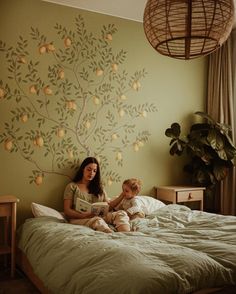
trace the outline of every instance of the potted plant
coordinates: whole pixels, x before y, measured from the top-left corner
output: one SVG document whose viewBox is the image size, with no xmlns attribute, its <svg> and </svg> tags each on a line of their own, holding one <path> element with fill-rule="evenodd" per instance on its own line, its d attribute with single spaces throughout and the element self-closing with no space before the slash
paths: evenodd
<svg viewBox="0 0 236 294">
<path fill-rule="evenodd" d="M 166 129 L 165 134 L 166 136 L 171 138 L 170 145 L 170 154 L 179 156 L 185 153 L 190 157 L 190 161 L 184 167 L 184 171 L 191 175 L 191 182 L 193 185 L 206 187 L 206 194 L 205 192 L 206 203 L 210 204 L 213 198 L 216 185 L 227 176 L 228 171 L 234 164 L 234 159 L 236 155 L 236 148 L 230 137 L 231 128 L 228 125 L 219 123 L 204 112 L 195 112 L 195 114 L 200 116 L 206 121 L 201 123 L 194 123 L 191 127 L 189 132 L 186 137 L 181 135 L 181 127 L 177 122 L 173 123 L 170 128 Z M 205 210 L 211 210 L 208 206 Z"/>
</svg>

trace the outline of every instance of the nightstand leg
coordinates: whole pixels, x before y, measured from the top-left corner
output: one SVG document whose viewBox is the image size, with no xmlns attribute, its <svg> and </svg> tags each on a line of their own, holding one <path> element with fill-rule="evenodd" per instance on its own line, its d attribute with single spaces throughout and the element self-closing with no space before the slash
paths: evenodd
<svg viewBox="0 0 236 294">
<path fill-rule="evenodd" d="M 13 203 L 12 206 L 12 215 L 11 232 L 11 277 L 13 278 L 15 274 L 15 261 L 16 243 L 15 237 L 16 229 L 16 203 Z"/>
<path fill-rule="evenodd" d="M 200 203 L 200 210 L 203 211 L 203 200 L 201 200 Z"/>
<path fill-rule="evenodd" d="M 3 218 L 3 225 L 4 229 L 3 242 L 4 246 L 7 246 L 9 243 L 9 217 L 7 216 Z M 6 255 L 4 255 L 4 266 L 7 267 L 8 256 Z"/>
</svg>

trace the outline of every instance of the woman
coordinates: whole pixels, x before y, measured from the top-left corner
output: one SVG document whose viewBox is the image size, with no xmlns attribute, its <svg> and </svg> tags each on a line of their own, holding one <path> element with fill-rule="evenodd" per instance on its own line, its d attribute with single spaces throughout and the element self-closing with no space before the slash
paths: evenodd
<svg viewBox="0 0 236 294">
<path fill-rule="evenodd" d="M 95 230 L 101 231 L 109 233 L 114 231 L 107 225 L 110 224 L 114 225 L 118 232 L 125 231 L 130 231 L 129 219 L 127 213 L 121 210 L 116 212 L 109 212 L 106 216 L 102 217 L 97 216 L 90 212 L 79 212 L 75 210 L 76 197 L 86 201 L 90 203 L 99 202 L 109 202 L 110 210 L 115 207 L 116 201 L 108 201 L 106 194 L 101 184 L 100 168 L 97 159 L 93 157 L 87 157 L 82 163 L 73 181 L 66 186 L 64 194 L 64 212 L 70 223 L 75 224 L 84 225 L 89 227 Z"/>
</svg>

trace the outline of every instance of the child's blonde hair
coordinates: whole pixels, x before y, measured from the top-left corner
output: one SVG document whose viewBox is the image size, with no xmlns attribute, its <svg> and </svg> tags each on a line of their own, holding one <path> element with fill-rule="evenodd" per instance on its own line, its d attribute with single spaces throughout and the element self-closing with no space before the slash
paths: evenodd
<svg viewBox="0 0 236 294">
<path fill-rule="evenodd" d="M 123 183 L 123 185 L 127 185 L 131 190 L 131 191 L 136 193 L 137 195 L 141 190 L 141 186 L 142 184 L 140 180 L 136 178 L 129 178 L 131 179 L 126 179 Z"/>
</svg>

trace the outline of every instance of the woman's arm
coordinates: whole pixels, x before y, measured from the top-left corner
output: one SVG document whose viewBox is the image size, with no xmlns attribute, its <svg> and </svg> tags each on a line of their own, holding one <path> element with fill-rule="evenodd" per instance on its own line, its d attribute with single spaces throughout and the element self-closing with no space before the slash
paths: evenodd
<svg viewBox="0 0 236 294">
<path fill-rule="evenodd" d="M 90 218 L 94 216 L 95 215 L 89 212 L 79 212 L 72 208 L 72 200 L 70 199 L 64 199 L 64 213 L 67 218 L 72 219 L 81 219 Z"/>
<path fill-rule="evenodd" d="M 109 201 L 108 203 L 110 207 L 110 208 L 115 209 L 115 207 L 119 205 L 123 199 L 124 197 L 123 193 L 122 192 L 119 196 L 114 199 Z"/>
</svg>

